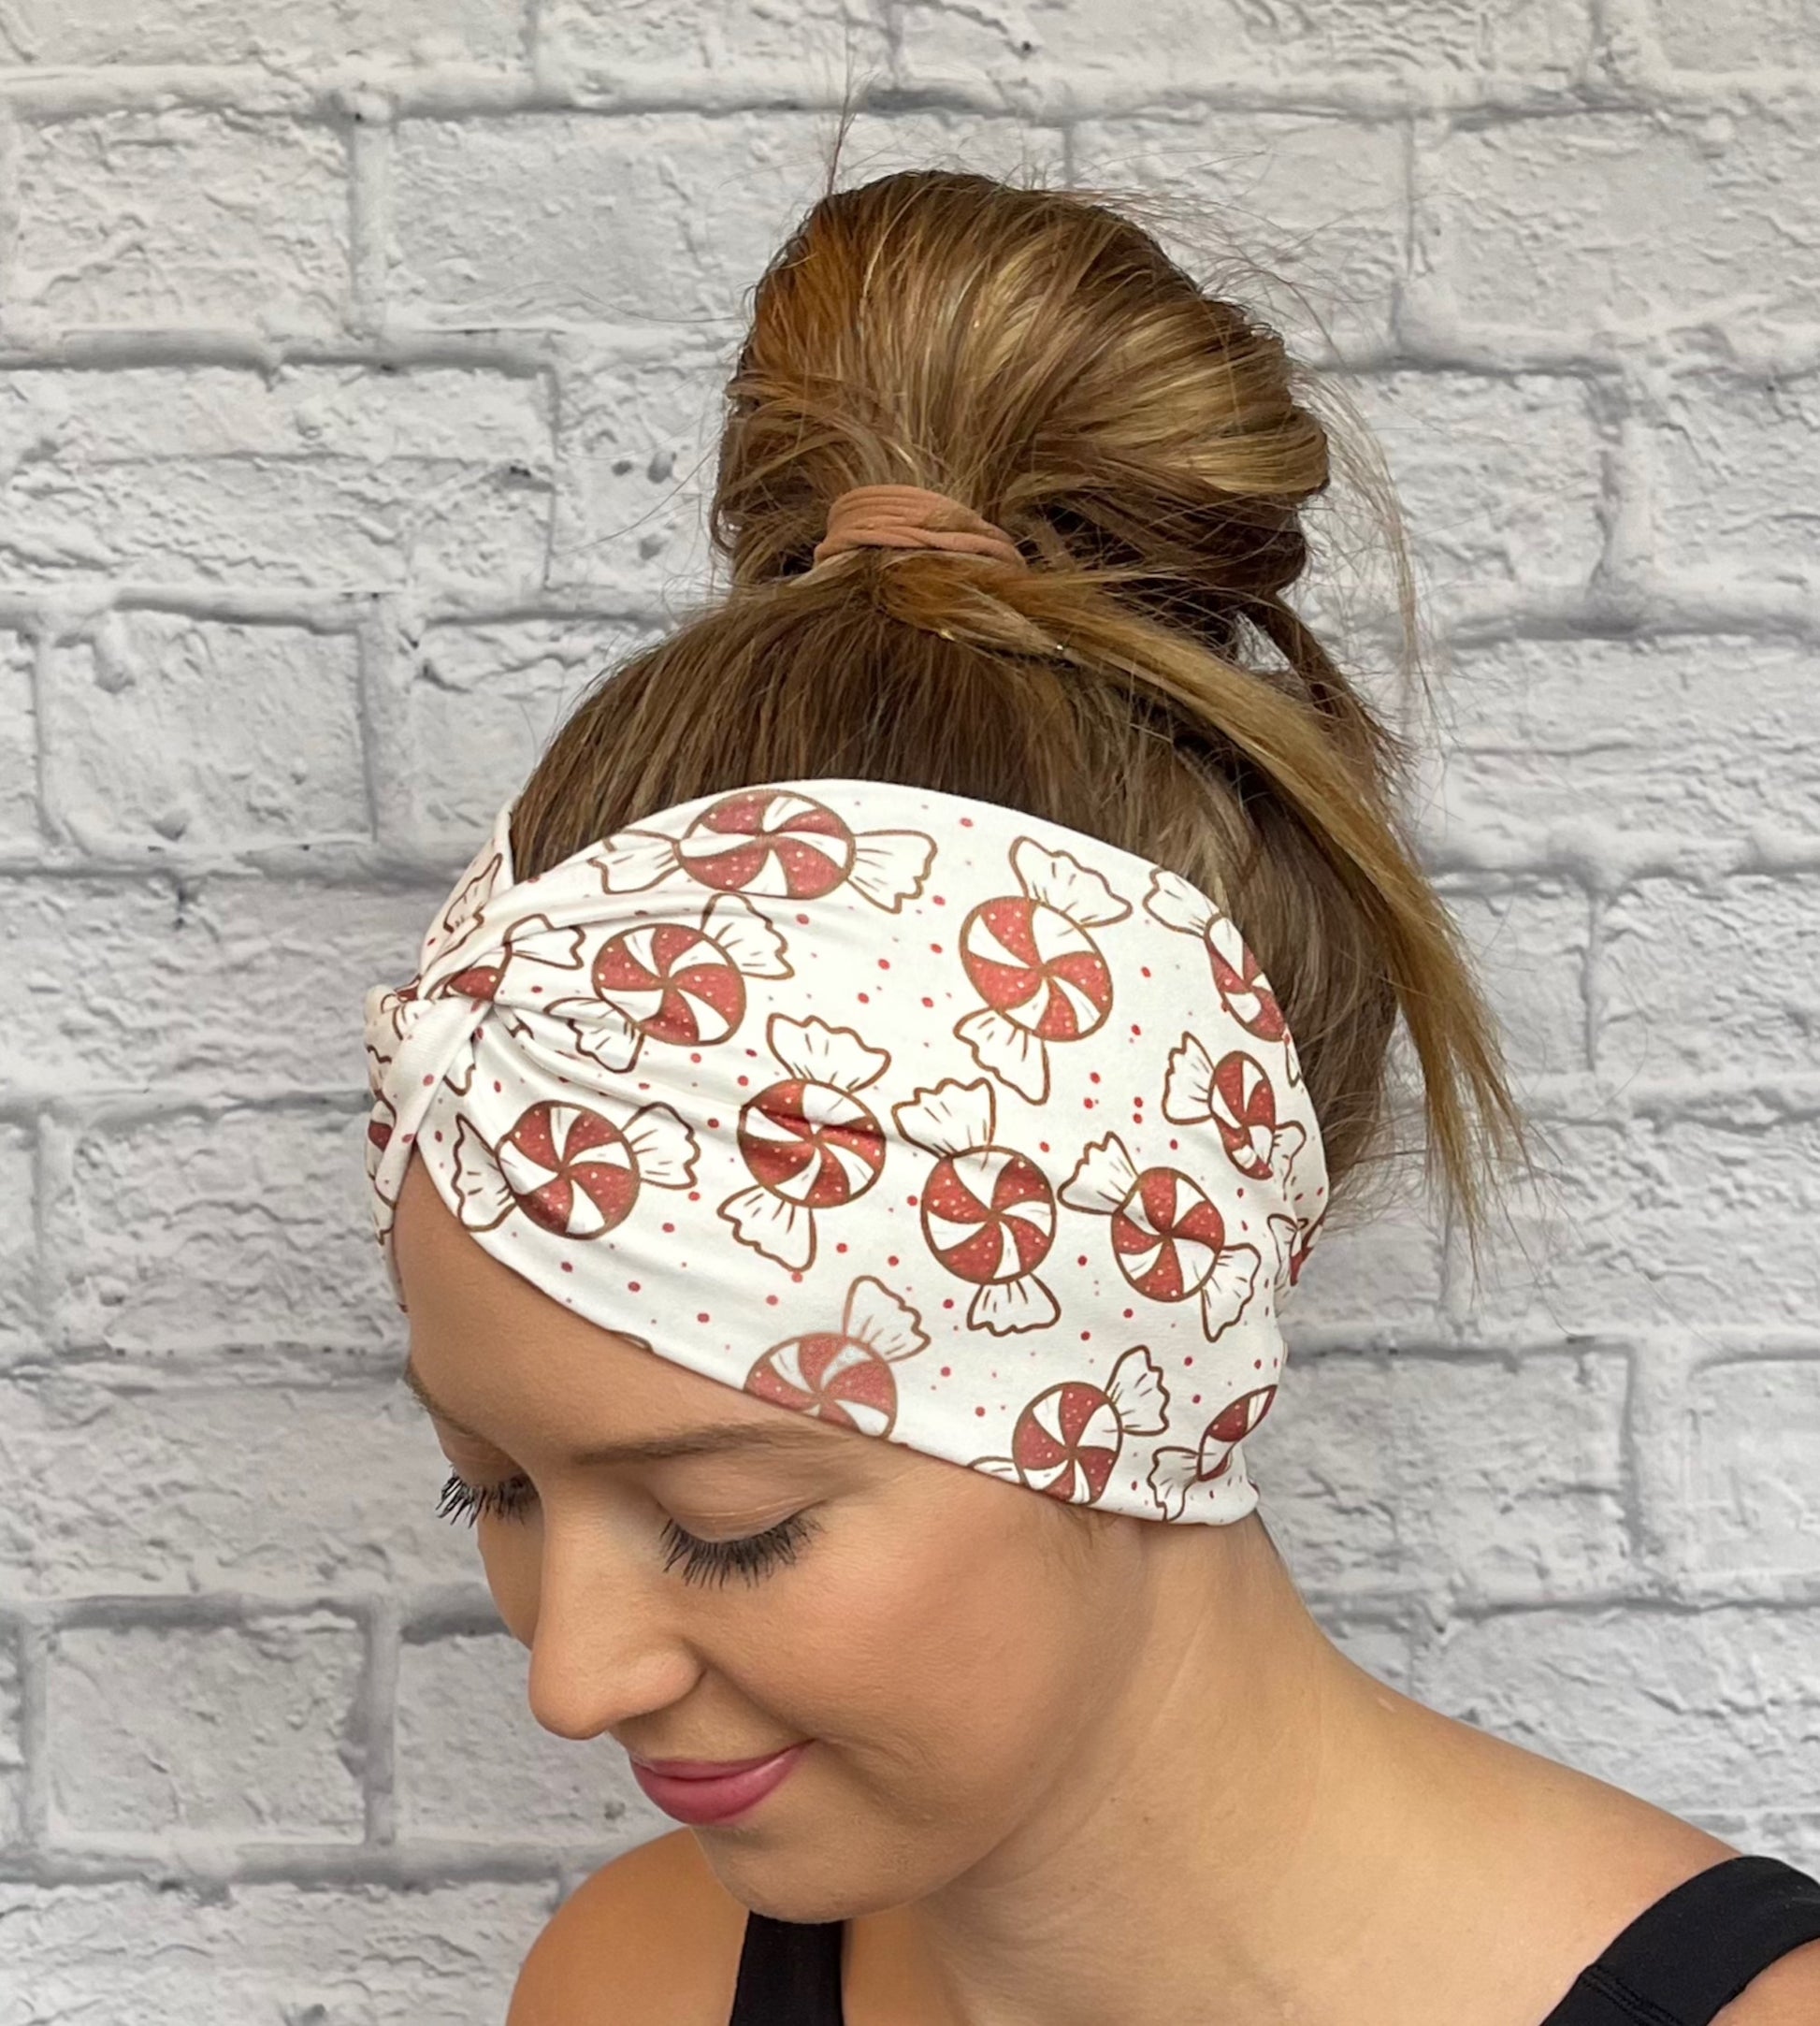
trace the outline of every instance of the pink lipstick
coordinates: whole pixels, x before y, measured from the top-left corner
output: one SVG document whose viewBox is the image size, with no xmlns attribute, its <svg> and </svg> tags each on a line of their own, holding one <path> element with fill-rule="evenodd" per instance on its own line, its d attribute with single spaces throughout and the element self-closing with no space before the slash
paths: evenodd
<svg viewBox="0 0 1820 2026">
<path fill-rule="evenodd" d="M 805 1741 L 775 1754 L 748 1761 L 661 1760 L 648 1763 L 631 1759 L 632 1775 L 642 1790 L 660 1808 L 679 1821 L 693 1824 L 719 1824 L 744 1813 L 774 1789 L 788 1774 L 811 1741 Z"/>
</svg>

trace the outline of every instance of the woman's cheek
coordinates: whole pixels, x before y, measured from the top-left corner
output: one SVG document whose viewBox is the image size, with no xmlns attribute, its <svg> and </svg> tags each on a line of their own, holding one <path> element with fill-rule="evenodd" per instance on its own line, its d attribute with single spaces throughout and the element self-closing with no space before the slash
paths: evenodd
<svg viewBox="0 0 1820 2026">
<path fill-rule="evenodd" d="M 507 1629 L 527 1649 L 534 1641 L 538 1614 L 542 1527 L 541 1512 L 535 1510 L 523 1516 L 483 1514 L 476 1527 L 486 1584 Z"/>
</svg>

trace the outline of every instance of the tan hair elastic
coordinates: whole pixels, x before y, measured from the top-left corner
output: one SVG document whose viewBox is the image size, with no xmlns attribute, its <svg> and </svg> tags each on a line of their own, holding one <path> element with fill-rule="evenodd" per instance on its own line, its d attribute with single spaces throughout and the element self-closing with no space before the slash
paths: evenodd
<svg viewBox="0 0 1820 2026">
<path fill-rule="evenodd" d="M 836 497 L 829 510 L 826 533 L 813 552 L 812 568 L 831 556 L 861 546 L 924 548 L 987 556 L 1025 568 L 1028 563 L 1005 531 L 947 495 L 912 485 L 885 484 L 853 487 Z"/>
</svg>

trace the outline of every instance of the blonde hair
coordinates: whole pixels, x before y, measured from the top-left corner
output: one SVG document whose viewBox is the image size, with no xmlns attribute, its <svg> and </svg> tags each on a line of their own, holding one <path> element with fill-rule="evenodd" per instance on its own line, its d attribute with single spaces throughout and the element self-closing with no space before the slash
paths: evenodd
<svg viewBox="0 0 1820 2026">
<path fill-rule="evenodd" d="M 1400 1016 L 1420 1070 L 1428 1163 L 1474 1232 L 1482 1223 L 1488 1154 L 1524 1144 L 1495 1029 L 1445 908 L 1420 867 L 1398 811 L 1409 754 L 1283 598 L 1309 558 L 1302 509 L 1330 484 L 1329 430 L 1299 396 L 1304 377 L 1274 329 L 1235 303 L 1203 291 L 1142 226 L 1097 192 L 1019 187 L 982 174 L 927 168 L 823 194 L 764 272 L 728 393 L 709 526 L 732 572 L 727 590 L 591 689 L 555 736 L 513 807 L 514 865 L 526 876 L 667 805 L 748 783 L 820 776 L 887 778 L 1000 803 L 1092 834 L 1177 871 L 1228 908 L 1275 988 L 1299 1048 L 1336 1187 L 1382 1148 L 1388 1119 L 1390 1046 Z M 1034 567 L 916 549 L 862 548 L 809 567 L 833 499 L 851 485 L 908 483 L 951 495 L 1006 530 Z M 1407 617 L 1411 583 L 1394 499 L 1383 500 Z"/>
</svg>

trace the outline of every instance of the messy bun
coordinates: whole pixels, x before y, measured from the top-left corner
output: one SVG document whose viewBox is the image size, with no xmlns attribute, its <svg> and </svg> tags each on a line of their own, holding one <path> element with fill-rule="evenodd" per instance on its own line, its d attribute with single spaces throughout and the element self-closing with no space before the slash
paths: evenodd
<svg viewBox="0 0 1820 2026">
<path fill-rule="evenodd" d="M 726 593 L 595 687 L 555 737 L 513 808 L 514 864 L 527 876 L 665 806 L 754 781 L 827 776 L 886 778 L 1002 803 L 1084 831 L 1178 872 L 1226 905 L 1268 975 L 1294 1032 L 1336 1188 L 1383 1145 L 1390 1046 L 1400 1015 L 1421 1070 L 1429 1157 L 1471 1227 L 1481 1219 L 1486 1156 L 1523 1140 L 1493 1027 L 1447 914 L 1418 864 L 1397 811 L 1407 753 L 1284 599 L 1308 561 L 1301 510 L 1330 483 L 1329 430 L 1297 397 L 1301 378 L 1275 331 L 1235 304 L 1202 291 L 1132 217 L 1080 192 L 1019 188 L 980 174 L 932 170 L 889 175 L 816 201 L 762 277 L 729 393 L 710 528 L 732 572 Z M 860 548 L 810 566 L 832 500 L 850 486 L 890 482 L 948 493 L 1006 531 L 1033 567 L 917 549 Z"/>
</svg>

